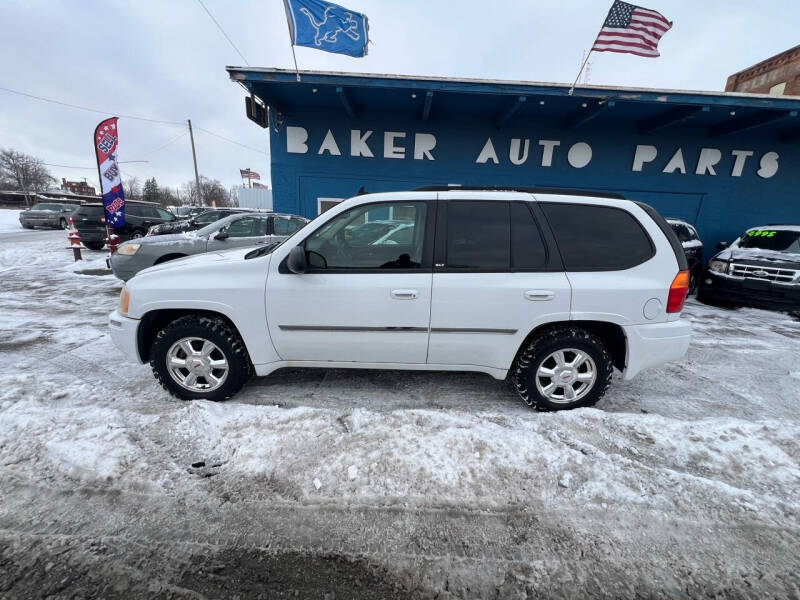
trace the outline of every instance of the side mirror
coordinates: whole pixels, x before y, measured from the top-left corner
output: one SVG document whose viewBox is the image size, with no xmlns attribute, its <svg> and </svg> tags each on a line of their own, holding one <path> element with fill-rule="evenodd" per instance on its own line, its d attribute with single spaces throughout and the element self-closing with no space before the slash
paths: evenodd
<svg viewBox="0 0 800 600">
<path fill-rule="evenodd" d="M 229 235 L 227 231 L 223 229 L 218 232 L 217 233 L 215 237 L 216 240 L 222 241 L 229 238 Z"/>
<path fill-rule="evenodd" d="M 308 264 L 305 249 L 301 246 L 295 246 L 290 252 L 287 258 L 286 266 L 292 273 L 301 274 L 307 270 Z"/>
<path fill-rule="evenodd" d="M 717 243 L 716 248 L 718 250 L 723 250 L 727 248 L 729 244 L 727 242 L 721 241 Z"/>
</svg>

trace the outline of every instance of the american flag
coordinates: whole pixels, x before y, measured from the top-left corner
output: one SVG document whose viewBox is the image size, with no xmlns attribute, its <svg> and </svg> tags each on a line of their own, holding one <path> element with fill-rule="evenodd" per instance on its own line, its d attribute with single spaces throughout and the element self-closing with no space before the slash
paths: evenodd
<svg viewBox="0 0 800 600">
<path fill-rule="evenodd" d="M 630 4 L 619 0 L 615 0 L 591 50 L 601 52 L 606 51 L 633 54 L 646 57 L 659 57 L 658 44 L 661 38 L 672 26 L 672 22 L 668 20 L 658 12 Z"/>
<path fill-rule="evenodd" d="M 241 178 L 252 179 L 260 180 L 260 174 L 256 172 L 249 169 L 240 169 Z"/>
</svg>

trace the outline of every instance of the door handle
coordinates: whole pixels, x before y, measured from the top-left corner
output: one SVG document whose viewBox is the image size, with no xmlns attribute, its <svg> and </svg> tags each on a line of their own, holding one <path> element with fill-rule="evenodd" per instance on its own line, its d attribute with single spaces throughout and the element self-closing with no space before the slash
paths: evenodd
<svg viewBox="0 0 800 600">
<path fill-rule="evenodd" d="M 534 301 L 548 301 L 553 299 L 555 295 L 554 291 L 544 290 L 529 290 L 524 292 L 524 296 L 527 300 Z"/>
<path fill-rule="evenodd" d="M 397 289 L 391 291 L 391 297 L 395 299 L 416 299 L 419 295 L 418 290 L 412 289 Z"/>
</svg>

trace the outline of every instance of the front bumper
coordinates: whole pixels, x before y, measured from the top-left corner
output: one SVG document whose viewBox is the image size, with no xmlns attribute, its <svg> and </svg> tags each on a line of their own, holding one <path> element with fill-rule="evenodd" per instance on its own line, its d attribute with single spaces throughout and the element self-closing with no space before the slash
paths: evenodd
<svg viewBox="0 0 800 600">
<path fill-rule="evenodd" d="M 700 283 L 699 297 L 714 302 L 727 303 L 774 310 L 800 310 L 800 284 L 784 284 L 761 280 L 736 278 L 712 272 L 706 269 Z"/>
<path fill-rule="evenodd" d="M 127 317 L 120 315 L 116 310 L 109 315 L 109 329 L 110 335 L 115 346 L 128 358 L 132 359 L 141 364 L 145 362 L 139 357 L 137 339 L 140 320 Z"/>
<path fill-rule="evenodd" d="M 152 265 L 144 263 L 141 259 L 137 259 L 137 254 L 131 255 L 122 255 L 116 252 L 106 262 L 112 270 L 114 275 L 123 281 L 127 281 L 140 271 Z"/>
<path fill-rule="evenodd" d="M 644 369 L 683 358 L 688 350 L 691 338 L 691 324 L 682 318 L 675 321 L 627 326 L 623 327 L 627 341 L 626 367 L 623 373 L 623 379 L 628 380 L 632 378 Z"/>
<path fill-rule="evenodd" d="M 20 217 L 20 224 L 32 227 L 60 228 L 60 219 L 57 217 Z"/>
</svg>

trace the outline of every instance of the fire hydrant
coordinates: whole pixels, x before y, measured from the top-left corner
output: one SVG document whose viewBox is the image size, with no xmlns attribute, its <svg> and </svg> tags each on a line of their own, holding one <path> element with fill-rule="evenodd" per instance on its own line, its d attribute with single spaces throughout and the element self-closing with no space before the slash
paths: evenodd
<svg viewBox="0 0 800 600">
<path fill-rule="evenodd" d="M 76 228 L 72 217 L 69 217 L 69 228 L 68 239 L 70 243 L 70 248 L 72 249 L 75 261 L 82 260 L 81 251 L 81 240 L 80 235 Z"/>
<path fill-rule="evenodd" d="M 120 245 L 121 241 L 119 236 L 111 232 L 105 240 L 104 240 L 108 246 L 111 254 L 113 255 L 117 250 L 118 246 Z"/>
</svg>

